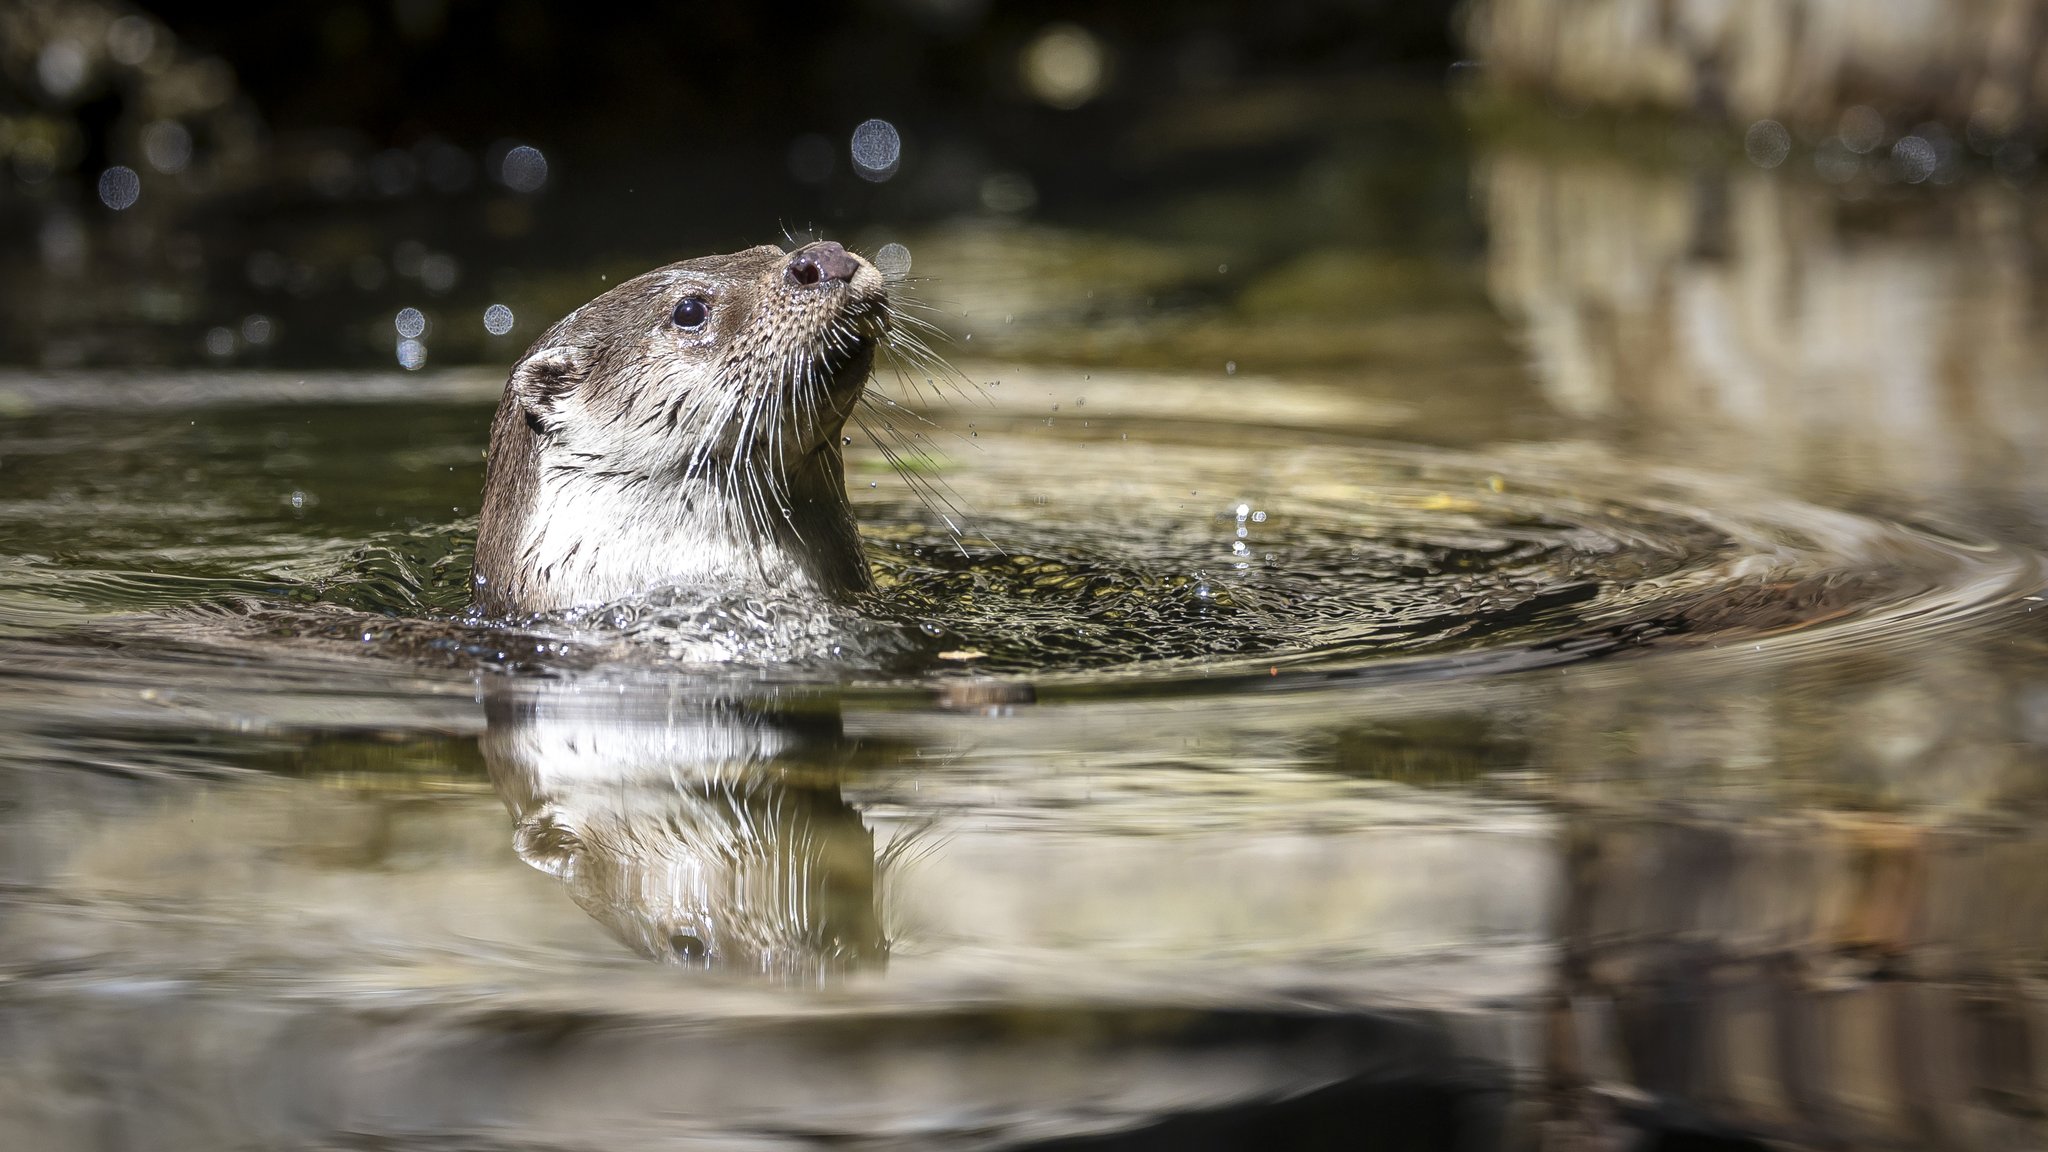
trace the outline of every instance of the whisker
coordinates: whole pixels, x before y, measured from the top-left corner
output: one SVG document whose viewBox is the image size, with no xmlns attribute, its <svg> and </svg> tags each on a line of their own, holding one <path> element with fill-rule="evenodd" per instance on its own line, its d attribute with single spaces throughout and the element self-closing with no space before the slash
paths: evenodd
<svg viewBox="0 0 2048 1152">
<path fill-rule="evenodd" d="M 887 414 L 868 407 L 869 411 L 882 419 L 883 432 L 878 432 L 859 409 L 851 418 L 875 446 L 892 470 L 927 509 L 945 524 L 957 547 L 966 555 L 962 537 L 973 534 L 1006 557 L 1008 553 L 988 534 L 973 527 L 973 519 L 962 507 L 963 501 L 943 476 L 935 478 L 919 474 L 907 461 L 906 456 L 912 453 L 927 458 L 931 454 L 913 444 L 887 419 Z M 924 417 L 883 398 L 882 402 L 928 424 Z M 870 405 L 869 397 L 863 397 L 863 405 Z"/>
</svg>

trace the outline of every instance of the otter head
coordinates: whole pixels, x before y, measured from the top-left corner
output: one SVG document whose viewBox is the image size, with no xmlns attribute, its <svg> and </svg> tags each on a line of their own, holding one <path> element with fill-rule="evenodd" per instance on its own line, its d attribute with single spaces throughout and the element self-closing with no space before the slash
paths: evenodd
<svg viewBox="0 0 2048 1152">
<path fill-rule="evenodd" d="M 707 591 L 838 597 L 869 587 L 869 575 L 843 482 L 841 429 L 859 398 L 889 312 L 884 279 L 872 264 L 834 243 L 817 241 L 790 252 L 771 246 L 673 264 L 620 284 L 556 323 L 514 366 L 493 424 L 475 564 L 476 605 L 493 615 L 528 614 L 610 601 L 657 586 L 679 585 Z"/>
</svg>

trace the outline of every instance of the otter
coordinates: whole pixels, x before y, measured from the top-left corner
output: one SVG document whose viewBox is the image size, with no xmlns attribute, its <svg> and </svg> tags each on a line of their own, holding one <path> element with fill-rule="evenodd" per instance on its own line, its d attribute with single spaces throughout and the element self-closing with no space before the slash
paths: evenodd
<svg viewBox="0 0 2048 1152">
<path fill-rule="evenodd" d="M 874 265 L 836 243 L 820 241 L 786 251 L 772 245 L 675 263 L 621 283 L 552 325 L 512 368 L 491 431 L 473 578 L 473 604 L 484 614 L 507 618 L 603 604 L 657 587 L 676 586 L 713 593 L 844 600 L 870 587 L 871 579 L 843 479 L 842 430 L 860 397 L 891 316 L 885 279 Z"/>
<path fill-rule="evenodd" d="M 659 963 L 730 971 L 790 984 L 813 986 L 887 964 L 891 935 L 885 924 L 885 889 L 897 859 L 914 844 L 915 834 L 879 846 L 862 812 L 842 794 L 840 779 L 855 743 L 844 737 L 836 700 L 799 693 L 762 700 L 728 698 L 683 684 L 665 697 L 622 704 L 616 697 L 586 695 L 573 682 L 500 684 L 485 698 L 486 730 L 478 742 L 494 786 L 514 818 L 514 848 L 526 863 L 559 879 L 572 899 L 626 946 Z"/>
</svg>

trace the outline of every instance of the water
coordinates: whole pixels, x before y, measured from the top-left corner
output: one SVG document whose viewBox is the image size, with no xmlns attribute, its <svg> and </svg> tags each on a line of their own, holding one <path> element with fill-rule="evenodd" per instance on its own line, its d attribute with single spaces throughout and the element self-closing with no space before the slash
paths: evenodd
<svg viewBox="0 0 2048 1152">
<path fill-rule="evenodd" d="M 496 370 L 16 370 L 0 379 L 0 919 L 0 1117 L 20 1147 L 994 1147 L 1355 1146 L 1362 1114 L 1391 1147 L 1559 1139 L 1628 1128 L 1789 1141 L 1998 1147 L 2039 1138 L 2036 1064 L 2048 667 L 2041 564 L 2042 336 L 2013 247 L 2038 208 L 2011 190 L 1979 185 L 1891 207 L 1910 227 L 1795 181 L 1744 171 L 1686 175 L 1496 147 L 1474 162 L 1483 248 L 1342 230 L 1301 237 L 1279 192 L 1204 188 L 1120 228 L 948 226 L 902 236 L 955 321 L 968 393 L 947 398 L 881 379 L 965 519 L 958 534 L 867 446 L 854 445 L 848 473 L 881 587 L 856 612 L 823 622 L 782 605 L 655 599 L 579 618 L 494 626 L 466 615 L 467 562 Z M 1301 175 L 1308 202 L 1357 186 L 1340 154 Z M 1260 237 L 1208 224 L 1255 210 Z"/>
</svg>

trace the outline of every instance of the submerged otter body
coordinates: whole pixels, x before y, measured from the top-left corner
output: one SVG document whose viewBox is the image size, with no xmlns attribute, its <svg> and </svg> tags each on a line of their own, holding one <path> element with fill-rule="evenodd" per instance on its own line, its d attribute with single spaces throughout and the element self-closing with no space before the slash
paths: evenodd
<svg viewBox="0 0 2048 1152">
<path fill-rule="evenodd" d="M 488 615 L 524 615 L 609 602 L 662 585 L 709 592 L 845 598 L 871 582 L 843 481 L 842 429 L 860 396 L 889 313 L 885 283 L 873 265 L 833 243 L 819 241 L 790 252 L 771 246 L 673 264 L 620 284 L 558 322 L 515 364 L 493 423 L 475 562 L 474 603 Z"/>
</svg>

